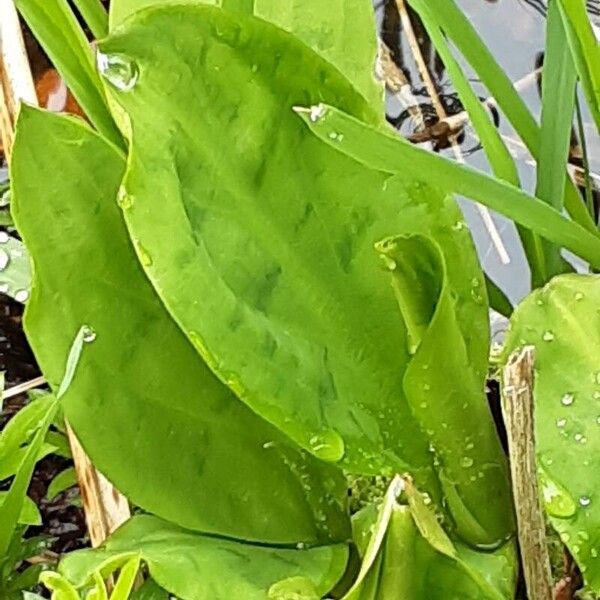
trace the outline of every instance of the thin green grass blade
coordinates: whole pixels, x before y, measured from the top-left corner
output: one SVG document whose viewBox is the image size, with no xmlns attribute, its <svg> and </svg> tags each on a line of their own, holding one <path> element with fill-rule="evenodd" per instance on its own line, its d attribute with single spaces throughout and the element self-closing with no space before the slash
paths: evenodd
<svg viewBox="0 0 600 600">
<path fill-rule="evenodd" d="M 472 90 L 471 86 L 452 52 L 429 4 L 423 0 L 409 0 L 410 4 L 419 14 L 436 49 L 439 54 L 480 139 L 493 172 L 498 177 L 519 188 L 520 186 L 517 167 L 498 130 L 490 118 L 489 113 Z M 519 235 L 522 242 L 530 269 L 532 281 L 537 285 L 545 283 L 549 277 L 546 261 L 553 258 L 545 256 L 542 241 L 530 231 L 519 227 Z M 553 253 L 560 259 L 559 251 L 555 248 Z"/>
<path fill-rule="evenodd" d="M 365 124 L 333 107 L 322 106 L 318 109 L 295 108 L 314 134 L 339 151 L 371 168 L 388 173 L 409 172 L 426 174 L 427 180 L 442 189 L 463 195 L 495 210 L 552 242 L 570 250 L 595 267 L 600 267 L 600 238 L 538 199 L 530 196 L 518 188 L 465 166 L 413 146 L 398 136 Z"/>
<path fill-rule="evenodd" d="M 99 76 L 95 69 L 92 51 L 82 30 L 65 0 L 15 0 L 17 8 L 63 78 L 79 104 L 95 128 L 109 141 L 124 150 L 124 141 L 110 113 Z"/>
<path fill-rule="evenodd" d="M 589 165 L 589 158 L 587 148 L 587 144 L 581 108 L 579 101 L 576 97 L 575 101 L 579 141 L 581 146 L 585 185 L 585 191 L 586 205 L 590 214 L 595 219 L 595 213 L 593 193 Z"/>
<path fill-rule="evenodd" d="M 536 191 L 535 196 L 559 211 L 563 210 L 567 173 L 565 167 L 568 160 L 568 154 L 571 136 L 575 96 L 576 74 L 566 41 L 565 34 L 557 2 L 550 2 L 548 8 L 546 31 L 546 51 L 543 70 L 542 87 L 541 138 L 538 161 Z M 544 242 L 544 252 L 548 276 L 542 281 L 534 281 L 534 287 L 540 287 L 552 277 L 564 271 L 562 258 L 556 246 Z"/>
<path fill-rule="evenodd" d="M 587 13 L 584 0 L 557 0 L 565 29 L 569 47 L 581 82 L 584 94 L 599 133 L 600 133 L 600 46 L 597 40 Z"/>
<path fill-rule="evenodd" d="M 490 307 L 500 314 L 509 319 L 514 309 L 509 299 L 500 287 L 485 273 L 485 281 Z"/>
<path fill-rule="evenodd" d="M 74 0 L 74 4 L 92 33 L 95 39 L 99 39 L 108 35 L 108 14 L 100 0 Z"/>
<path fill-rule="evenodd" d="M 471 23 L 457 6 L 454 0 L 428 0 L 428 4 L 439 25 L 476 72 L 483 83 L 495 99 L 503 113 L 522 139 L 534 159 L 538 160 L 541 141 L 541 130 L 525 103 L 506 74 L 497 62 Z M 568 179 L 564 201 L 564 205 L 573 220 L 592 232 L 596 232 L 597 228 L 585 207 L 574 184 Z"/>
</svg>

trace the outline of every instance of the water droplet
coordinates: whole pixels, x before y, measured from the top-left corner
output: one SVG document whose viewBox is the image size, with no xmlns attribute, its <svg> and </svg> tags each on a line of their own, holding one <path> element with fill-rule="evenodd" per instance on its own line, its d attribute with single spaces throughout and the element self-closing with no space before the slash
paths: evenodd
<svg viewBox="0 0 600 600">
<path fill-rule="evenodd" d="M 380 254 L 379 256 L 383 262 L 385 268 L 390 271 L 393 271 L 397 269 L 397 264 L 395 260 L 384 254 Z"/>
<path fill-rule="evenodd" d="M 85 325 L 83 331 L 83 341 L 87 343 L 90 343 L 96 340 L 97 334 L 95 330 L 91 326 Z"/>
<path fill-rule="evenodd" d="M 461 466 L 465 468 L 469 468 L 473 466 L 474 462 L 472 458 L 467 456 L 465 456 L 461 458 L 460 462 Z"/>
<path fill-rule="evenodd" d="M 253 64 L 251 68 L 252 73 L 257 73 L 259 69 L 259 65 L 257 64 Z"/>
<path fill-rule="evenodd" d="M 574 297 L 576 301 L 580 301 L 584 298 L 584 294 L 581 292 L 576 292 L 574 296 Z"/>
<path fill-rule="evenodd" d="M 318 458 L 327 462 L 338 462 L 343 458 L 345 451 L 345 445 L 341 436 L 335 430 L 331 429 L 316 434 L 310 438 L 309 443 L 312 453 Z"/>
<path fill-rule="evenodd" d="M 22 303 L 26 302 L 29 297 L 29 291 L 27 290 L 21 289 L 15 292 L 15 300 Z"/>
<path fill-rule="evenodd" d="M 307 549 L 306 548 L 306 543 L 302 542 L 298 542 L 296 545 L 296 549 L 301 550 Z"/>
<path fill-rule="evenodd" d="M 591 503 L 591 498 L 588 496 L 584 495 L 579 498 L 579 502 L 580 506 L 584 507 L 584 508 L 588 507 Z"/>
<path fill-rule="evenodd" d="M 541 466 L 538 471 L 543 500 L 546 509 L 549 514 L 557 518 L 569 518 L 575 513 L 576 505 L 573 499 L 567 490 L 557 482 L 552 479 Z"/>
<path fill-rule="evenodd" d="M 570 539 L 570 535 L 568 532 L 564 531 L 565 532 L 560 532 L 559 536 L 562 542 L 563 541 L 564 543 L 568 543 Z"/>
<path fill-rule="evenodd" d="M 420 404 L 420 408 L 425 409 L 426 409 L 428 405 L 427 404 L 426 402 L 421 402 Z"/>
<path fill-rule="evenodd" d="M 0 243 L 2 243 L 3 244 L 8 242 L 9 241 L 9 237 L 8 233 L 4 231 L 0 231 Z"/>
<path fill-rule="evenodd" d="M 139 75 L 139 70 L 136 62 L 124 55 L 118 54 L 112 54 L 108 55 L 98 51 L 96 58 L 98 69 L 103 77 L 116 89 L 123 92 L 131 90 L 137 82 Z"/>
<path fill-rule="evenodd" d="M 567 419 L 565 418 L 561 418 L 556 421 L 556 426 L 560 428 L 562 428 L 566 425 L 567 421 Z"/>
<path fill-rule="evenodd" d="M 143 266 L 148 267 L 152 266 L 153 262 L 152 257 L 139 241 L 136 241 L 136 245 L 137 251 L 140 261 Z"/>
<path fill-rule="evenodd" d="M 468 450 L 472 450 L 474 448 L 474 444 L 471 442 L 466 445 L 466 449 Z"/>
<path fill-rule="evenodd" d="M 541 306 L 545 305 L 544 304 L 544 301 L 540 298 L 539 297 L 536 301 L 536 305 Z"/>
<path fill-rule="evenodd" d="M 452 229 L 455 231 L 459 231 L 463 230 L 467 226 L 465 221 L 461 220 L 458 220 L 452 227 Z"/>
<path fill-rule="evenodd" d="M 550 342 L 554 340 L 554 336 L 555 337 L 553 332 L 549 330 L 548 330 L 543 333 L 542 338 L 545 341 Z"/>
<path fill-rule="evenodd" d="M 587 437 L 580 433 L 576 433 L 574 436 L 575 441 L 580 442 L 578 443 L 585 444 L 587 441 Z"/>
<path fill-rule="evenodd" d="M 561 404 L 565 406 L 571 406 L 574 402 L 574 395 L 571 393 L 566 393 L 562 396 L 561 400 Z"/>
<path fill-rule="evenodd" d="M 9 284 L 5 282 L 1 282 L 3 283 L 0 283 L 0 293 L 6 294 L 9 290 Z"/>
<path fill-rule="evenodd" d="M 424 391 L 429 391 L 431 388 L 430 384 L 428 383 L 424 383 L 422 387 Z"/>
<path fill-rule="evenodd" d="M 314 123 L 318 122 L 327 112 L 325 105 L 321 104 L 313 105 L 310 109 L 310 121 Z"/>
<path fill-rule="evenodd" d="M 126 210 L 130 209 L 133 205 L 134 201 L 134 197 L 127 192 L 124 186 L 120 186 L 118 191 L 117 198 L 117 203 L 121 209 Z"/>
<path fill-rule="evenodd" d="M 8 253 L 2 249 L 0 247 L 0 271 L 2 271 L 6 269 L 10 262 L 10 257 Z"/>
<path fill-rule="evenodd" d="M 593 394 L 593 398 L 597 400 L 600 400 L 600 390 L 596 390 Z"/>
<path fill-rule="evenodd" d="M 590 550 L 590 554 L 592 558 L 597 558 L 598 556 L 598 550 L 595 548 L 591 548 Z"/>
</svg>

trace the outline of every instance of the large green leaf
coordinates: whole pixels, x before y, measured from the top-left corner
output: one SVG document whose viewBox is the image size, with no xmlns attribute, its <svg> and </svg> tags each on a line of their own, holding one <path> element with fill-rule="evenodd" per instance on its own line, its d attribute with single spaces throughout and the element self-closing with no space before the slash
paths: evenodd
<svg viewBox="0 0 600 600">
<path fill-rule="evenodd" d="M 346 538 L 347 519 L 343 511 L 345 484 L 338 472 L 317 461 L 288 442 L 280 433 L 253 414 L 219 383 L 169 317 L 139 268 L 115 199 L 125 165 L 117 152 L 78 120 L 24 107 L 20 113 L 12 160 L 13 208 L 19 229 L 34 259 L 36 279 L 24 321 L 29 339 L 48 380 L 57 385 L 62 371 L 61 358 L 69 347 L 71 332 L 84 324 L 94 327 L 95 339 L 86 352 L 64 402 L 65 413 L 93 461 L 134 503 L 191 528 L 264 541 L 290 542 Z M 52 140 L 52 153 L 45 149 Z"/>
<path fill-rule="evenodd" d="M 380 114 L 382 118 L 384 114 L 382 85 L 376 81 L 374 75 L 377 50 L 373 7 L 370 0 L 285 0 L 254 0 L 254 14 L 293 34 L 327 60 L 343 73 Z M 177 3 L 181 4 L 181 0 L 111 0 L 110 19 L 112 29 L 123 22 L 126 17 L 143 8 Z M 218 0 L 188 0 L 188 2 L 206 5 L 218 5 L 222 3 Z"/>
<path fill-rule="evenodd" d="M 342 153 L 371 168 L 391 175 L 405 173 L 409 165 L 415 180 L 426 178 L 443 189 L 461 194 L 487 206 L 555 243 L 576 253 L 596 267 L 600 267 L 600 237 L 586 229 L 578 223 L 569 220 L 558 211 L 536 198 L 530 196 L 517 188 L 478 171 L 413 146 L 392 132 L 383 131 L 359 120 L 353 115 L 347 114 L 335 107 L 322 105 L 297 109 L 301 117 L 317 137 Z M 318 114 L 319 118 L 311 119 L 310 114 Z"/>
<path fill-rule="evenodd" d="M 600 315 L 600 276 L 566 275 L 554 279 L 546 287 L 531 294 L 515 311 L 506 343 L 506 353 L 526 344 L 535 346 L 535 361 L 536 437 L 541 486 L 546 509 L 552 523 L 578 562 L 587 582 L 596 592 L 600 592 Z"/>
<path fill-rule="evenodd" d="M 449 284 L 446 262 L 439 246 L 421 235 L 388 237 L 376 246 L 388 262 L 393 286 L 407 327 L 409 343 L 414 354 L 404 376 L 404 390 L 411 409 L 428 437 L 431 450 L 435 455 L 446 502 L 454 519 L 457 532 L 463 539 L 483 545 L 489 544 L 491 531 L 493 540 L 502 540 L 502 534 L 513 529 L 512 504 L 507 465 L 484 394 L 485 372 L 488 358 L 486 354 L 473 355 L 467 343 L 467 332 L 461 326 Z M 482 304 L 485 298 L 476 278 L 472 296 Z"/>
<path fill-rule="evenodd" d="M 121 31 L 100 44 L 101 51 L 128 63 L 140 77 L 125 91 L 110 71 L 104 73 L 116 99 L 128 114 L 134 132 L 121 205 L 141 263 L 170 311 L 214 372 L 257 412 L 317 456 L 358 472 L 375 474 L 412 471 L 426 490 L 437 496 L 428 443 L 403 397 L 402 378 L 409 357 L 404 328 L 373 243 L 391 234 L 417 231 L 437 240 L 447 256 L 449 281 L 470 354 L 480 357 L 488 353 L 488 318 L 484 292 L 474 299 L 473 288 L 483 290 L 484 284 L 471 240 L 455 201 L 428 187 L 367 169 L 321 143 L 305 130 L 292 111 L 293 104 L 320 99 L 338 103 L 354 114 L 378 124 L 379 117 L 338 73 L 304 45 L 265 22 L 206 7 L 189 6 L 141 12 Z M 485 370 L 483 359 L 475 367 Z"/>
<path fill-rule="evenodd" d="M 119 529 L 100 549 L 77 551 L 66 556 L 60 564 L 60 572 L 77 587 L 84 585 L 103 564 L 139 552 L 143 561 L 147 564 L 152 578 L 162 587 L 184 600 L 265 600 L 270 588 L 282 580 L 294 577 L 301 577 L 312 582 L 321 597 L 332 589 L 345 570 L 349 549 L 344 545 L 325 546 L 308 550 L 271 548 L 204 536 L 188 531 L 149 515 L 135 516 Z M 277 596 L 268 596 L 277 600 Z"/>
</svg>

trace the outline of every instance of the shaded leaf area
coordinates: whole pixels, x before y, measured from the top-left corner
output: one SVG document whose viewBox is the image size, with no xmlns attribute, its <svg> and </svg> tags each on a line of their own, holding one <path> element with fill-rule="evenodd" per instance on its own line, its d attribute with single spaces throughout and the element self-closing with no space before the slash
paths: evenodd
<svg viewBox="0 0 600 600">
<path fill-rule="evenodd" d="M 378 510 L 372 504 L 353 517 L 353 528 L 362 561 L 360 573 L 351 590 L 344 596 L 344 600 L 404 600 L 408 598 L 428 600 L 508 600 L 513 598 L 517 572 L 516 552 L 513 543 L 508 543 L 493 552 L 477 552 L 453 541 L 446 535 L 430 506 L 409 481 L 395 478 Z"/>
<path fill-rule="evenodd" d="M 552 524 L 577 561 L 588 585 L 596 592 L 600 592 L 600 499 L 598 495 L 600 466 L 600 330 L 600 280 L 598 276 L 566 275 L 554 279 L 546 287 L 531 294 L 515 311 L 505 348 L 507 354 L 525 344 L 535 346 L 535 368 L 536 432 L 539 474 L 545 508 Z"/>
<path fill-rule="evenodd" d="M 254 0 L 254 14 L 291 33 L 337 68 L 371 104 L 380 115 L 384 114 L 382 85 L 376 81 L 374 76 L 377 47 L 373 7 L 370 0 L 330 0 L 325 3 L 320 0 L 289 0 L 283 3 L 279 0 Z M 172 3 L 177 0 L 112 0 L 110 8 L 110 19 L 112 29 L 122 23 L 127 17 L 144 8 Z M 219 0 L 196 0 L 196 4 L 211 5 L 220 5 Z"/>
<path fill-rule="evenodd" d="M 136 504 L 190 528 L 268 542 L 289 543 L 346 539 L 345 483 L 340 474 L 299 449 L 237 400 L 211 373 L 165 311 L 138 264 L 118 209 L 116 195 L 125 164 L 115 150 L 78 120 L 25 107 L 21 111 L 13 153 L 13 209 L 18 227 L 34 259 L 36 279 L 24 321 L 28 336 L 47 379 L 56 387 L 62 375 L 63 361 L 74 332 L 84 324 L 94 328 L 95 338 L 82 357 L 80 367 L 64 400 L 65 413 L 95 465 Z M 43 140 L 54 139 L 53 153 L 45 153 Z"/>
<path fill-rule="evenodd" d="M 225 599 L 264 600 L 272 586 L 277 586 L 281 581 L 299 577 L 311 583 L 319 599 L 329 592 L 344 572 L 348 556 L 347 545 L 325 546 L 306 550 L 271 548 L 204 536 L 188 531 L 150 515 L 141 515 L 132 518 L 124 525 L 99 549 L 73 552 L 63 559 L 59 568 L 61 574 L 79 589 L 92 579 L 94 572 L 111 572 L 118 563 L 122 563 L 138 552 L 147 565 L 152 578 L 162 587 L 183 600 L 206 600 Z"/>
<path fill-rule="evenodd" d="M 439 496 L 427 440 L 404 398 L 402 379 L 409 357 L 405 331 L 386 273 L 372 245 L 382 238 L 397 233 L 417 231 L 436 240 L 447 257 L 449 286 L 455 297 L 458 318 L 475 371 L 482 376 L 487 367 L 488 327 L 484 285 L 470 236 L 454 200 L 402 176 L 390 177 L 364 167 L 329 148 L 307 132 L 292 111 L 293 105 L 328 99 L 371 123 L 380 121 L 356 92 L 333 68 L 299 42 L 265 22 L 206 7 L 189 6 L 141 12 L 125 28 L 101 44 L 101 51 L 128 64 L 139 77 L 126 91 L 110 69 L 104 73 L 116 99 L 126 111 L 133 131 L 128 169 L 121 192 L 121 204 L 139 258 L 163 301 L 214 372 L 257 412 L 317 456 L 358 473 L 377 474 L 410 471 L 433 496 Z M 482 297 L 473 298 L 473 279 Z"/>
<path fill-rule="evenodd" d="M 451 292 L 445 259 L 439 246 L 420 234 L 389 238 L 377 244 L 377 248 L 386 259 L 399 306 L 407 326 L 409 343 L 414 354 L 405 373 L 403 385 L 410 408 L 428 437 L 435 460 L 447 507 L 453 518 L 458 535 L 469 542 L 485 546 L 493 542 L 502 543 L 514 526 L 507 465 L 484 394 L 485 379 L 475 368 L 477 357 L 470 353 Z M 484 302 L 482 283 L 476 278 L 473 282 L 473 299 L 480 303 Z"/>
</svg>

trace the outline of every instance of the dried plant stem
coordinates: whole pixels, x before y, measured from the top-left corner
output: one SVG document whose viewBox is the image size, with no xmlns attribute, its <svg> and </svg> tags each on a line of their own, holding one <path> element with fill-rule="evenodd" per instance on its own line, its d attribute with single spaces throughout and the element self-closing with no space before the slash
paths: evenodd
<svg viewBox="0 0 600 600">
<path fill-rule="evenodd" d="M 10 388 L 4 391 L 2 395 L 2 399 L 5 400 L 26 392 L 46 384 L 46 381 L 44 377 L 41 376 L 17 385 Z"/>
<path fill-rule="evenodd" d="M 537 472 L 534 427 L 534 399 L 533 395 L 534 375 L 534 347 L 528 346 L 513 352 L 503 372 L 502 391 L 502 409 L 508 437 L 510 464 L 519 539 L 524 574 L 529 600 L 552 600 L 552 581 L 545 534 L 545 525 L 537 482 Z"/>
</svg>

